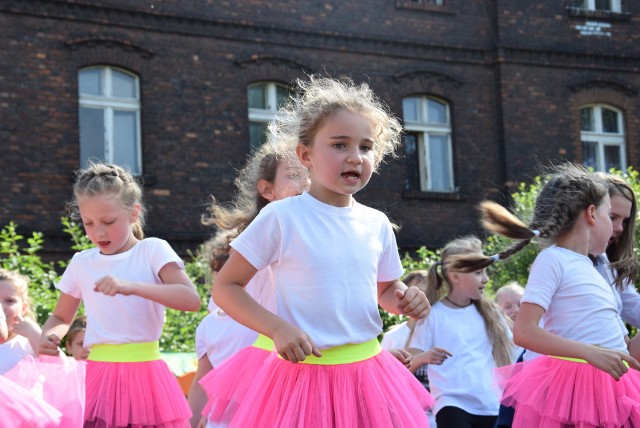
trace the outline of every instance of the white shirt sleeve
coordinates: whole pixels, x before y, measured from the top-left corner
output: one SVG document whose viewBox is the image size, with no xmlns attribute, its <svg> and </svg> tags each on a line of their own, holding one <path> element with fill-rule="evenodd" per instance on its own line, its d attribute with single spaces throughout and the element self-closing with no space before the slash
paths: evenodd
<svg viewBox="0 0 640 428">
<path fill-rule="evenodd" d="M 419 349 L 424 352 L 429 350 L 433 347 L 434 339 L 434 335 L 433 322 L 430 322 L 431 314 L 423 319 L 418 321 L 416 325 L 413 337 L 409 346 L 409 348 Z"/>
<path fill-rule="evenodd" d="M 545 311 L 548 309 L 554 295 L 562 279 L 562 261 L 556 252 L 552 251 L 543 251 L 537 257 L 532 265 L 527 284 L 521 302 L 532 303 L 541 306 Z"/>
</svg>

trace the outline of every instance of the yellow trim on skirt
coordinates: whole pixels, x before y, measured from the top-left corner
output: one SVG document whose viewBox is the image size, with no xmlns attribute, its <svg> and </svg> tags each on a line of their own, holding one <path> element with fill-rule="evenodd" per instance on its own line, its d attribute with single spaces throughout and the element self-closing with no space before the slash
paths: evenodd
<svg viewBox="0 0 640 428">
<path fill-rule="evenodd" d="M 555 358 L 568 361 L 582 363 L 588 364 L 588 362 L 586 360 L 577 358 L 570 357 L 554 356 L 550 356 L 551 358 Z M 628 367 L 629 367 L 628 361 L 622 360 L 623 364 Z"/>
<path fill-rule="evenodd" d="M 158 340 L 153 342 L 134 343 L 114 344 L 99 344 L 91 346 L 91 351 L 88 357 L 88 360 L 100 362 L 140 362 L 153 361 L 161 359 Z"/>
</svg>

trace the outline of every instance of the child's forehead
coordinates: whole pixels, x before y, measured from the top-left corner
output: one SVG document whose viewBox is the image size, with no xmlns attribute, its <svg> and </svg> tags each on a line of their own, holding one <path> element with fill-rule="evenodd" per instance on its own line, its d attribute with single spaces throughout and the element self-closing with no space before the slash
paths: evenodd
<svg viewBox="0 0 640 428">
<path fill-rule="evenodd" d="M 0 280 L 0 296 L 6 297 L 9 296 L 17 296 L 19 297 L 18 291 L 18 287 L 12 281 L 8 280 Z"/>
</svg>

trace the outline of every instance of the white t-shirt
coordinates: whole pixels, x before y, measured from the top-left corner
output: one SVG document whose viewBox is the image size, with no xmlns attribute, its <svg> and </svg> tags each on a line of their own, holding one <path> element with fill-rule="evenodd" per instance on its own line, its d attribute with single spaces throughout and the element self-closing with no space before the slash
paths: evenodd
<svg viewBox="0 0 640 428">
<path fill-rule="evenodd" d="M 521 302 L 532 303 L 541 306 L 545 311 L 541 319 L 545 330 L 562 337 L 584 343 L 595 345 L 628 353 L 620 325 L 616 301 L 612 289 L 594 267 L 592 262 L 588 257 L 564 248 L 553 246 L 541 251 L 532 265 L 527 285 Z M 528 360 L 533 356 L 527 351 L 524 358 Z"/>
<path fill-rule="evenodd" d="M 427 351 L 435 346 L 444 348 L 453 354 L 441 365 L 429 364 L 427 370 L 431 392 L 435 400 L 434 413 L 447 406 L 457 407 L 473 415 L 499 415 L 499 393 L 494 386 L 493 371 L 496 367 L 492 352 L 492 346 L 486 330 L 484 320 L 473 304 L 466 307 L 453 309 L 440 302 L 436 302 L 427 318 L 418 321 L 411 344 L 412 348 Z M 510 332 L 505 321 L 505 329 L 510 336 Z"/>
<path fill-rule="evenodd" d="M 640 296 L 633 283 L 625 283 L 622 292 L 616 287 L 614 273 L 610 266 L 606 253 L 597 257 L 596 269 L 605 279 L 614 291 L 614 295 L 616 299 L 617 307 L 622 320 L 636 327 L 640 327 Z M 623 324 L 625 334 L 629 333 Z"/>
<path fill-rule="evenodd" d="M 406 321 L 400 324 L 392 326 L 384 335 L 381 343 L 381 347 L 388 350 L 393 349 L 405 349 L 411 330 Z"/>
<path fill-rule="evenodd" d="M 250 345 L 256 340 L 258 333 L 238 323 L 220 309 L 216 307 L 213 311 L 204 318 L 196 329 L 196 351 L 198 360 L 206 354 L 213 367 L 217 367 L 228 358 L 240 350 Z M 261 305 L 272 312 L 276 311 L 275 295 L 269 267 L 258 271 L 245 288 L 248 293 Z"/>
<path fill-rule="evenodd" d="M 86 250 L 75 254 L 56 287 L 61 291 L 83 301 L 85 306 L 87 317 L 87 328 L 85 334 L 84 346 L 88 347 L 97 344 L 113 344 L 151 342 L 159 339 L 164 321 L 164 306 L 148 299 L 131 295 L 120 295 L 110 296 L 94 291 L 96 281 L 107 275 L 120 279 L 145 283 L 163 284 L 158 274 L 163 267 L 169 263 L 176 263 L 180 268 L 184 268 L 183 262 L 166 241 L 155 238 L 147 238 L 139 242 L 126 252 L 113 255 L 102 255 L 97 248 Z"/>
<path fill-rule="evenodd" d="M 16 365 L 20 361 L 27 356 L 31 356 L 35 357 L 35 353 L 30 344 L 28 339 L 22 336 L 16 335 L 11 339 L 0 344 L 0 374 L 4 374 Z"/>
<path fill-rule="evenodd" d="M 305 331 L 320 349 L 352 343 L 363 343 L 376 337 L 382 332 L 382 322 L 378 312 L 377 283 L 399 279 L 403 272 L 391 224 L 383 213 L 355 202 L 352 207 L 335 207 L 317 200 L 306 192 L 301 195 L 268 204 L 251 223 L 230 245 L 241 254 L 258 270 L 271 265 L 277 296 L 277 315 Z"/>
</svg>

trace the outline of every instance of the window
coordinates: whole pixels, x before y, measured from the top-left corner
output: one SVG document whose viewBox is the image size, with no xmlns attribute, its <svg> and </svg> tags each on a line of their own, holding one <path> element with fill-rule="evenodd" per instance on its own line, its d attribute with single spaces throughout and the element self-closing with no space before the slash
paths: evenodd
<svg viewBox="0 0 640 428">
<path fill-rule="evenodd" d="M 403 110 L 404 126 L 406 131 L 405 144 L 417 148 L 420 190 L 434 192 L 451 192 L 455 190 L 454 186 L 452 160 L 451 127 L 449 109 L 448 104 L 435 98 L 423 96 L 419 97 L 411 97 L 403 99 Z"/>
<path fill-rule="evenodd" d="M 80 70 L 78 77 L 79 99 L 80 159 L 83 167 L 87 165 L 88 161 L 96 159 L 120 165 L 127 168 L 135 175 L 141 175 L 142 171 L 141 162 L 141 154 L 139 80 L 136 75 L 111 67 L 91 67 Z"/>
<path fill-rule="evenodd" d="M 612 107 L 600 105 L 581 107 L 580 114 L 581 138 L 583 149 L 583 157 L 585 166 L 593 168 L 598 171 L 608 171 L 612 168 L 626 170 L 625 145 L 625 139 L 622 113 Z"/>
<path fill-rule="evenodd" d="M 249 120 L 250 148 L 254 148 L 258 147 L 265 142 L 266 138 L 267 125 L 274 119 L 274 115 L 276 111 L 290 95 L 289 89 L 284 85 L 272 82 L 260 82 L 248 86 L 248 102 L 249 110 L 248 114 Z"/>
<path fill-rule="evenodd" d="M 621 12 L 620 0 L 572 0 L 571 4 L 573 7 L 595 11 L 602 11 Z"/>
</svg>

